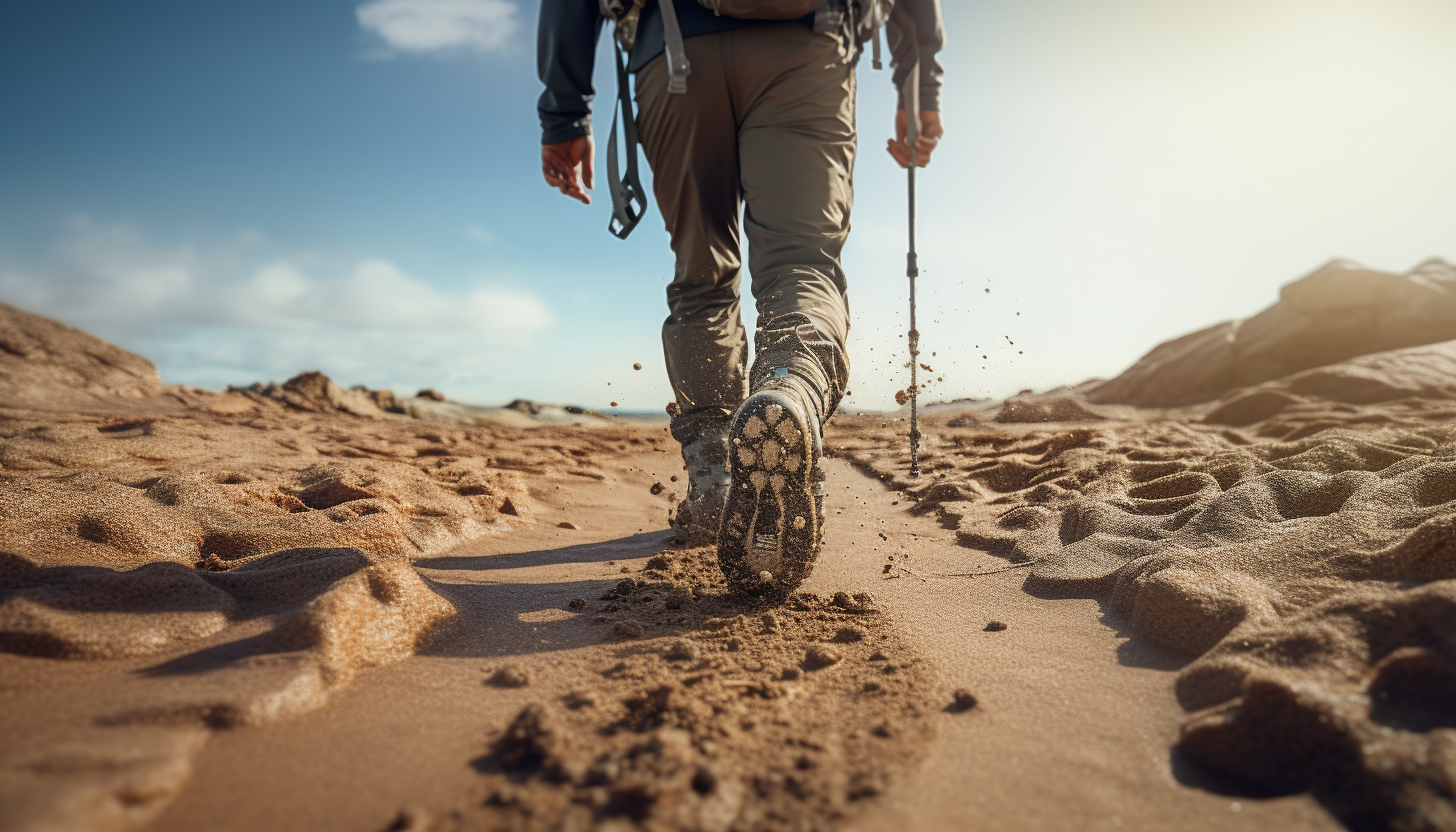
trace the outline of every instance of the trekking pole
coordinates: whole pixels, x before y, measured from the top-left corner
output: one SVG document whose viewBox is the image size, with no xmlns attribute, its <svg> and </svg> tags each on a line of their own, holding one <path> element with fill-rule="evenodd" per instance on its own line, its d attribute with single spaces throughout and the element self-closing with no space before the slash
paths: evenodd
<svg viewBox="0 0 1456 832">
<path fill-rule="evenodd" d="M 921 128 L 919 113 L 919 64 L 917 60 L 908 77 L 904 104 L 907 112 L 907 140 L 910 151 L 910 165 L 908 169 L 908 241 L 907 270 L 910 312 L 908 337 L 910 358 L 911 380 L 909 389 L 910 409 L 910 431 L 911 465 L 909 474 L 913 479 L 920 476 L 918 452 L 920 436 L 918 428 L 918 347 L 919 335 L 916 323 L 916 280 L 918 273 L 916 246 L 916 170 L 918 163 L 916 144 Z"/>
</svg>

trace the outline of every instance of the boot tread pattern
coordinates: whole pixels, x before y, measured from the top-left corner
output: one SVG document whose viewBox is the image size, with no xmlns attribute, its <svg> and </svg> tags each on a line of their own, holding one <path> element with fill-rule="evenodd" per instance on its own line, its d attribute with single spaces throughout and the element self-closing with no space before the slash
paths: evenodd
<svg viewBox="0 0 1456 832">
<path fill-rule="evenodd" d="M 719 563 L 732 589 L 758 595 L 786 595 L 807 577 L 817 556 L 822 524 L 816 501 L 814 445 L 799 410 L 776 402 L 777 394 L 759 393 L 740 410 L 732 430 L 734 452 L 730 459 L 732 484 L 719 536 Z"/>
</svg>

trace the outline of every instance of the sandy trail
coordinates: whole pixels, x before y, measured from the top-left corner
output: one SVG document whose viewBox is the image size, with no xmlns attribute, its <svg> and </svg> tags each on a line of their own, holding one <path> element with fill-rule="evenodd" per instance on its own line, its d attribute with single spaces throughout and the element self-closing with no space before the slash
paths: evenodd
<svg viewBox="0 0 1456 832">
<path fill-rule="evenodd" d="M 932 517 L 912 514 L 908 500 L 838 460 L 828 462 L 837 512 L 829 515 L 827 548 L 807 588 L 823 592 L 849 586 L 870 587 L 895 627 L 934 664 L 943 688 L 972 690 L 981 703 L 968 714 L 939 714 L 938 735 L 927 762 L 899 788 L 848 828 L 860 830 L 1061 829 L 1247 829 L 1318 830 L 1343 828 L 1307 795 L 1264 800 L 1221 795 L 1177 781 L 1169 751 L 1186 716 L 1171 695 L 1175 672 L 1187 661 L 1131 640 L 1120 617 L 1095 600 L 1039 598 L 1022 591 L 1025 569 L 971 578 L 885 578 L 887 553 L 922 576 L 1004 569 L 1007 561 L 965 548 Z M 1007 625 L 1004 631 L 985 631 L 992 620 Z"/>
<path fill-rule="evenodd" d="M 849 829 L 1039 828 L 1338 829 L 1339 825 L 1307 795 L 1265 800 L 1220 795 L 1176 780 L 1169 751 L 1184 717 L 1170 691 L 1181 660 L 1130 641 L 1116 619 L 1094 600 L 1037 598 L 1022 591 L 1023 571 L 950 579 L 886 578 L 886 555 L 922 574 L 1001 569 L 1006 561 L 969 551 L 932 517 L 914 515 L 901 497 L 838 459 L 829 462 L 832 504 L 827 547 L 806 589 L 820 595 L 871 590 L 896 633 L 930 661 L 935 702 L 948 702 L 952 689 L 970 689 L 981 703 L 969 713 L 931 713 L 935 737 L 927 758 L 878 801 L 853 814 Z M 628 457 L 612 483 L 580 480 L 538 488 L 539 523 L 519 535 L 477 541 L 419 563 L 424 576 L 461 611 L 448 636 L 418 656 L 363 673 L 325 709 L 286 721 L 217 735 L 198 757 L 192 783 L 152 829 L 383 830 L 404 811 L 436 820 L 478 789 L 481 776 L 472 765 L 510 716 L 529 703 L 559 698 L 601 663 L 603 626 L 566 610 L 573 597 L 595 598 L 664 547 L 670 535 L 662 527 L 662 501 L 647 486 L 670 475 L 673 460 L 660 453 Z M 533 684 L 515 690 L 482 684 L 504 660 L 528 673 Z M 556 512 L 582 530 L 553 529 Z M 1006 624 L 1005 631 L 985 631 L 992 620 Z"/>
</svg>

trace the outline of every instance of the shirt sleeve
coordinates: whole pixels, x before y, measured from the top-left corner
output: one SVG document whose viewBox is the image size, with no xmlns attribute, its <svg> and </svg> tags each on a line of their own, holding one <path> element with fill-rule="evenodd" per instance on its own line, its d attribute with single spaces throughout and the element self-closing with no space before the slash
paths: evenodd
<svg viewBox="0 0 1456 832">
<path fill-rule="evenodd" d="M 893 81 L 900 95 L 900 107 L 905 107 L 904 96 L 905 83 L 918 56 L 920 70 L 920 109 L 939 111 L 943 69 L 936 57 L 944 47 L 946 39 L 939 0 L 898 0 L 887 23 L 887 38 L 894 68 Z"/>
<path fill-rule="evenodd" d="M 592 80 L 597 42 L 604 22 L 597 0 L 542 0 L 538 25 L 538 75 L 545 88 L 538 102 L 538 113 L 542 128 L 542 144 L 554 144 L 591 133 L 591 103 L 595 96 Z"/>
</svg>

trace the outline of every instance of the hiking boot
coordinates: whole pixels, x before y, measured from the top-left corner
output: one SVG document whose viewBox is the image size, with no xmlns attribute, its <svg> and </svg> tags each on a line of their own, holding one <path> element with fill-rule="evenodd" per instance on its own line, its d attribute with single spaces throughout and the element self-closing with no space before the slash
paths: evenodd
<svg viewBox="0 0 1456 832">
<path fill-rule="evenodd" d="M 810 573 L 823 541 L 825 477 L 822 467 L 822 425 L 832 408 L 825 393 L 837 394 L 837 388 L 812 349 L 818 345 L 795 314 L 759 332 L 758 358 L 752 373 L 754 392 L 735 413 L 730 431 L 730 488 L 718 537 L 718 561 L 731 590 L 752 595 L 782 597 L 795 589 Z"/>
<path fill-rule="evenodd" d="M 728 470 L 728 424 L 726 420 L 719 425 L 702 430 L 696 439 L 682 446 L 682 452 L 687 475 L 688 493 L 670 517 L 670 525 L 684 532 L 690 545 L 703 545 L 713 540 L 721 523 L 722 510 L 728 494 L 730 482 Z"/>
</svg>

